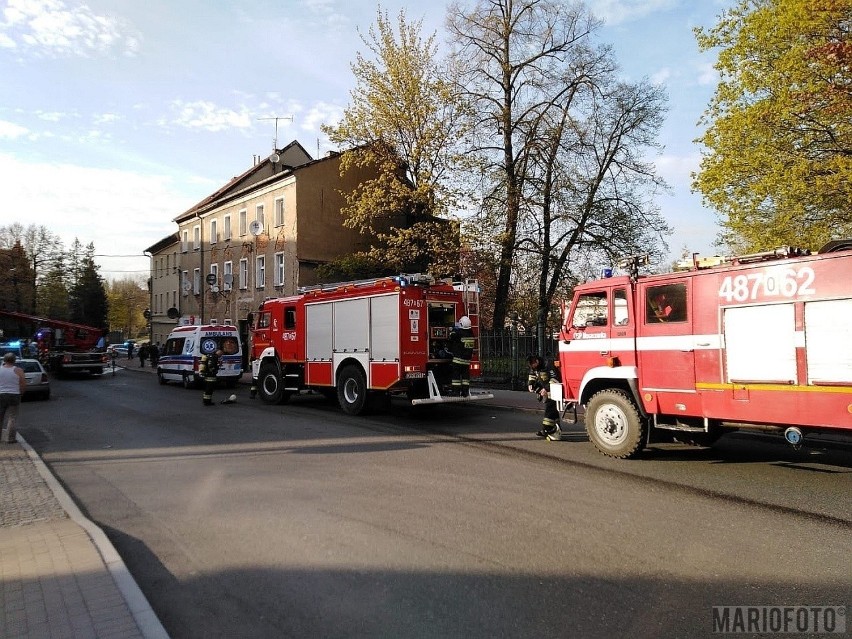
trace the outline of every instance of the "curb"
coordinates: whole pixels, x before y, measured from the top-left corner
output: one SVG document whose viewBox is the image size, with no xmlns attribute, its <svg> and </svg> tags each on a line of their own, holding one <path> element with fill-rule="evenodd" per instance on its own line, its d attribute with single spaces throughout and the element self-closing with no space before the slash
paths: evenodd
<svg viewBox="0 0 852 639">
<path fill-rule="evenodd" d="M 87 532 L 102 558 L 119 590 L 122 594 L 139 629 L 145 639 L 169 639 L 169 636 L 121 558 L 103 531 L 93 522 L 84 516 L 77 506 L 38 454 L 25 440 L 20 433 L 17 433 L 17 440 L 25 450 L 41 476 L 70 518 Z"/>
</svg>

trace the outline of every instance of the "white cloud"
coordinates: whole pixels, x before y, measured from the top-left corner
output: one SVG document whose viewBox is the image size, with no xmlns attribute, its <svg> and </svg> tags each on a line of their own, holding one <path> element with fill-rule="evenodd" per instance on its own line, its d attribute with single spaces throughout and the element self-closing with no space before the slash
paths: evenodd
<svg viewBox="0 0 852 639">
<path fill-rule="evenodd" d="M 8 0 L 8 6 L 3 10 L 0 22 L 0 47 L 11 49 L 24 49 L 35 54 L 54 57 L 102 55 L 117 51 L 125 55 L 134 55 L 140 47 L 139 34 L 122 19 L 94 13 L 86 4 L 68 4 L 62 0 Z"/>
<path fill-rule="evenodd" d="M 685 188 L 687 192 L 691 187 L 691 174 L 699 169 L 701 158 L 701 154 L 696 152 L 684 155 L 664 154 L 653 159 L 658 172 L 666 181 L 670 186 Z"/>
<path fill-rule="evenodd" d="M 0 139 L 14 139 L 26 135 L 30 130 L 11 122 L 0 120 Z"/>
<path fill-rule="evenodd" d="M 617 25 L 641 18 L 656 12 L 669 10 L 677 6 L 679 0 L 596 0 L 589 5 L 594 15 L 605 20 L 606 24 L 610 26 Z"/>
<path fill-rule="evenodd" d="M 24 162 L 11 155 L 0 154 L 0 174 L 5 176 L 4 200 L 9 211 L 27 212 L 24 218 L 7 222 L 43 225 L 59 236 L 68 249 L 77 237 L 84 246 L 93 241 L 97 255 L 102 275 L 109 278 L 148 273 L 149 259 L 142 254 L 145 249 L 178 229 L 172 219 L 199 200 L 210 188 L 208 183 L 194 184 L 195 193 L 180 192 L 187 187 L 166 175 L 134 173 L 130 171 L 41 162 Z"/>
<path fill-rule="evenodd" d="M 697 81 L 699 85 L 704 86 L 717 84 L 719 81 L 719 75 L 712 63 L 703 63 L 698 66 L 698 76 Z"/>
<path fill-rule="evenodd" d="M 652 75 L 650 79 L 653 84 L 658 85 L 664 85 L 668 79 L 672 77 L 672 71 L 667 67 L 657 71 Z"/>
<path fill-rule="evenodd" d="M 171 124 L 191 129 L 199 129 L 214 132 L 230 129 L 250 129 L 252 125 L 252 116 L 250 111 L 246 106 L 241 106 L 236 110 L 230 108 L 218 106 L 211 102 L 202 100 L 191 102 L 185 102 L 181 100 L 172 101 L 172 107 L 177 113 Z"/>
</svg>

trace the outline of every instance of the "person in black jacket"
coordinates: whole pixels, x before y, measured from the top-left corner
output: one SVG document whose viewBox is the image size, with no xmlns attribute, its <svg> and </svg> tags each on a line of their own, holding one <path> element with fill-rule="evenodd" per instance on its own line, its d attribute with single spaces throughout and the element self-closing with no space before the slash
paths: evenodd
<svg viewBox="0 0 852 639">
<path fill-rule="evenodd" d="M 202 355 L 199 370 L 203 378 L 203 405 L 208 406 L 213 405 L 213 393 L 217 380 L 217 375 L 221 365 L 221 358 L 224 352 L 220 349 L 218 349 L 209 355 Z"/>
<path fill-rule="evenodd" d="M 559 415 L 556 401 L 550 398 L 550 381 L 560 381 L 561 379 L 558 371 L 552 363 L 539 356 L 533 355 L 528 357 L 529 372 L 528 381 L 528 390 L 538 395 L 539 401 L 544 401 L 544 416 L 542 422 L 542 429 L 535 434 L 539 437 L 546 438 L 551 441 L 558 441 L 561 437 L 561 430 L 559 424 Z"/>
<path fill-rule="evenodd" d="M 471 358 L 474 350 L 475 340 L 471 326 L 471 321 L 467 316 L 463 316 L 455 326 L 449 336 L 447 347 L 452 356 L 452 374 L 451 383 L 453 395 L 465 397 L 469 396 L 470 384 L 470 372 Z"/>
</svg>

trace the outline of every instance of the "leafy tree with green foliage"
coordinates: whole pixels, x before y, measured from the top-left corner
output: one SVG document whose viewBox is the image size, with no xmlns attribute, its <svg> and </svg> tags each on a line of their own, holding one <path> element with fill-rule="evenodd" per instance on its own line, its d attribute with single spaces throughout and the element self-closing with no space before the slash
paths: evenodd
<svg viewBox="0 0 852 639">
<path fill-rule="evenodd" d="M 379 10 L 376 23 L 362 40 L 372 56 L 359 53 L 352 67 L 356 82 L 351 102 L 339 124 L 322 128 L 331 141 L 348 148 L 342 155 L 341 175 L 360 170 L 376 171 L 375 177 L 364 180 L 353 192 L 346 194 L 345 225 L 376 236 L 377 241 L 361 262 L 361 267 L 374 262 L 393 272 L 427 270 L 438 276 L 456 274 L 459 267 L 458 229 L 446 220 L 461 193 L 453 181 L 453 170 L 464 158 L 459 142 L 464 136 L 464 110 L 448 78 L 453 74 L 438 59 L 434 35 L 424 40 L 420 36 L 421 21 L 407 23 L 404 11 L 399 14 L 396 32 L 387 14 Z"/>
<path fill-rule="evenodd" d="M 109 302 L 109 326 L 112 331 L 120 331 L 128 337 L 136 337 L 140 329 L 147 325 L 143 313 L 150 303 L 149 294 L 139 278 L 129 277 L 111 281 L 107 287 L 107 295 Z"/>
<path fill-rule="evenodd" d="M 108 324 L 108 313 L 109 307 L 104 282 L 99 273 L 99 269 L 94 260 L 94 246 L 91 242 L 86 248 L 85 253 L 77 256 L 78 268 L 75 280 L 69 291 L 69 308 L 71 321 L 98 328 L 106 328 Z"/>
<path fill-rule="evenodd" d="M 692 184 L 719 213 L 723 231 L 719 240 L 736 252 L 762 250 L 789 244 L 817 249 L 829 239 L 852 236 L 852 37 L 852 0 L 739 0 L 735 7 L 723 13 L 714 28 L 695 30 L 701 50 L 719 49 L 716 67 L 722 78 L 702 121 L 709 126 L 699 141 L 707 148 Z"/>
</svg>

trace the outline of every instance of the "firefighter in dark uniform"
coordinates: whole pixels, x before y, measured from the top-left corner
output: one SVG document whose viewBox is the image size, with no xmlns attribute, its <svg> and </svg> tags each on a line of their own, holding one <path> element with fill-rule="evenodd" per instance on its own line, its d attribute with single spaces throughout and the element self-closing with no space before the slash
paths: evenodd
<svg viewBox="0 0 852 639">
<path fill-rule="evenodd" d="M 542 422 L 542 429 L 535 434 L 539 437 L 546 438 L 551 441 L 558 441 L 561 437 L 561 430 L 559 424 L 559 415 L 556 401 L 550 398 L 550 381 L 562 381 L 558 371 L 552 363 L 541 357 L 533 355 L 528 358 L 528 364 L 530 369 L 528 379 L 528 391 L 537 394 L 539 401 L 544 401 L 544 416 Z"/>
<path fill-rule="evenodd" d="M 213 405 L 213 393 L 217 380 L 217 374 L 221 365 L 221 359 L 223 352 L 220 348 L 209 355 L 202 355 L 200 363 L 200 372 L 203 378 L 203 404 L 207 406 Z"/>
<path fill-rule="evenodd" d="M 466 316 L 462 316 L 449 336 L 447 348 L 452 355 L 452 376 L 451 383 L 453 395 L 465 397 L 469 396 L 470 382 L 470 367 L 475 341 L 471 326 L 471 320 Z"/>
</svg>

